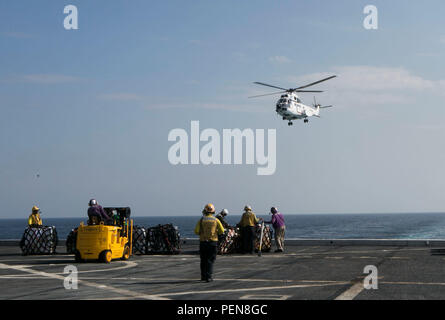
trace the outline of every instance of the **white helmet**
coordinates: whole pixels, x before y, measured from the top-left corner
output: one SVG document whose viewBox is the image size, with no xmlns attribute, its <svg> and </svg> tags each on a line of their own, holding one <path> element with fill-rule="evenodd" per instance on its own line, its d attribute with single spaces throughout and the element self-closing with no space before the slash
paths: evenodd
<svg viewBox="0 0 445 320">
<path fill-rule="evenodd" d="M 228 215 L 229 211 L 227 209 L 223 209 L 221 212 L 221 215 L 225 216 Z"/>
<path fill-rule="evenodd" d="M 97 200 L 93 199 L 92 198 L 89 202 L 89 206 L 97 205 Z"/>
</svg>

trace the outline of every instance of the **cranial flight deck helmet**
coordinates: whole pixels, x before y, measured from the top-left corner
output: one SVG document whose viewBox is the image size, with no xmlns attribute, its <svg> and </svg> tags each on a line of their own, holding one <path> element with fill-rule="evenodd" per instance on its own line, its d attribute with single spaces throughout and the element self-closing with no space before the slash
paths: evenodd
<svg viewBox="0 0 445 320">
<path fill-rule="evenodd" d="M 215 208 L 213 204 L 210 203 L 206 205 L 204 209 L 204 212 L 210 213 L 214 213 L 215 212 Z"/>
</svg>

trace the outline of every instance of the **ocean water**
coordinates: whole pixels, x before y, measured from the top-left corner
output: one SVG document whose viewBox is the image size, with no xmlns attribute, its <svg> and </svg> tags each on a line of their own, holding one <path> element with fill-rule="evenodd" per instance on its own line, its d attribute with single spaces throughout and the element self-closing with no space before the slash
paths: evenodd
<svg viewBox="0 0 445 320">
<path fill-rule="evenodd" d="M 300 238 L 305 239 L 361 239 L 365 238 L 380 239 L 445 239 L 445 213 L 411 213 L 409 214 L 323 214 L 285 215 L 286 229 L 286 239 Z M 182 238 L 195 238 L 193 231 L 200 216 L 179 217 L 175 216 L 165 217 L 133 217 L 135 225 L 150 227 L 160 224 L 172 223 L 178 227 Z M 0 239 L 20 239 L 26 227 L 27 219 L 0 219 Z M 69 232 L 83 221 L 86 223 L 87 218 L 43 218 L 44 225 L 53 226 L 57 228 L 59 239 L 65 239 Z M 228 215 L 227 220 L 232 226 L 239 222 L 240 216 Z M 257 215 L 270 221 L 270 216 Z"/>
</svg>

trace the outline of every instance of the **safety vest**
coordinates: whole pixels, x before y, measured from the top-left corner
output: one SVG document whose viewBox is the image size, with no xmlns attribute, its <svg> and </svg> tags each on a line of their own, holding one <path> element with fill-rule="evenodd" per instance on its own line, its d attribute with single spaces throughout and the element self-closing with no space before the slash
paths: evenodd
<svg viewBox="0 0 445 320">
<path fill-rule="evenodd" d="M 258 219 L 252 211 L 246 211 L 242 216 L 241 220 L 239 224 L 242 227 L 251 226 L 255 226 L 256 222 L 257 224 L 259 220 Z"/>
<path fill-rule="evenodd" d="M 29 217 L 28 221 L 28 225 L 42 225 L 42 220 L 40 216 L 40 214 L 36 213 L 38 214 L 31 214 Z"/>
<path fill-rule="evenodd" d="M 218 241 L 218 235 L 224 233 L 224 229 L 220 221 L 216 218 L 210 215 L 206 215 L 200 219 L 197 224 L 195 228 L 195 234 L 200 235 L 200 241 Z"/>
</svg>

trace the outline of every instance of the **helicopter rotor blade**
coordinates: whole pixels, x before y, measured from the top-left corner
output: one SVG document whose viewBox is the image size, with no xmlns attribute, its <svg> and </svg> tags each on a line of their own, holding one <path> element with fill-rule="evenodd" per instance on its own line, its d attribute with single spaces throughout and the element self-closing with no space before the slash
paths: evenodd
<svg viewBox="0 0 445 320">
<path fill-rule="evenodd" d="M 333 107 L 333 105 L 328 105 L 330 106 L 320 106 L 320 109 L 329 108 Z"/>
<path fill-rule="evenodd" d="M 303 86 L 293 89 L 295 91 L 297 90 L 306 88 L 314 85 L 331 79 L 337 77 L 336 75 L 332 76 L 331 76 L 327 78 L 314 82 L 307 85 Z"/>
<path fill-rule="evenodd" d="M 313 90 L 292 90 L 292 92 L 296 92 L 311 93 L 321 93 L 325 91 Z"/>
<path fill-rule="evenodd" d="M 273 93 L 261 95 L 248 97 L 249 99 L 251 98 L 255 98 L 267 96 L 279 94 L 285 93 L 288 91 L 283 91 L 279 92 Z"/>
<path fill-rule="evenodd" d="M 283 88 L 275 86 L 260 82 L 254 82 L 254 84 L 256 84 L 270 87 L 282 90 L 288 91 L 288 89 Z"/>
</svg>

